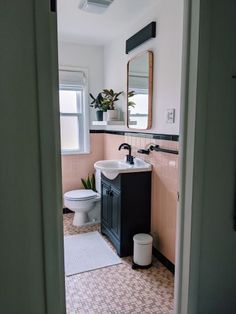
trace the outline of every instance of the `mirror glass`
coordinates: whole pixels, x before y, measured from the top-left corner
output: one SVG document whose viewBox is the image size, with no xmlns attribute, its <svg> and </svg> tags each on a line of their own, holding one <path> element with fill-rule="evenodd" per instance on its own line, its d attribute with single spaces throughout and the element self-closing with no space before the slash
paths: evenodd
<svg viewBox="0 0 236 314">
<path fill-rule="evenodd" d="M 137 56 L 129 61 L 127 68 L 128 82 L 127 93 L 128 97 L 127 106 L 127 124 L 129 128 L 136 129 L 147 129 L 151 128 L 151 124 L 152 118 L 151 114 L 152 104 L 152 99 L 153 67 L 153 53 L 149 51 Z"/>
</svg>

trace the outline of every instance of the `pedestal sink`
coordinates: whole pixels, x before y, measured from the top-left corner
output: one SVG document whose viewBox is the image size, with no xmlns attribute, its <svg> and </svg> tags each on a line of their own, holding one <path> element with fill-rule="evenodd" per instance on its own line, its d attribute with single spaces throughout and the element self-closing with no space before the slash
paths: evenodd
<svg viewBox="0 0 236 314">
<path fill-rule="evenodd" d="M 139 158 L 135 158 L 134 160 L 134 164 L 132 165 L 123 160 L 105 160 L 97 161 L 94 165 L 94 166 L 96 170 L 100 170 L 103 174 L 105 176 L 109 179 L 112 180 L 116 177 L 121 173 L 142 172 L 151 171 L 152 169 L 152 165 Z"/>
</svg>

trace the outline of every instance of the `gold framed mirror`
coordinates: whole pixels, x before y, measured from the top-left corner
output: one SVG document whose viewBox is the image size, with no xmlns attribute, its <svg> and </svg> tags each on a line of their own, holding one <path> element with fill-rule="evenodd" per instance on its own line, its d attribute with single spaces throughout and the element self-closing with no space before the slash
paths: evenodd
<svg viewBox="0 0 236 314">
<path fill-rule="evenodd" d="M 152 122 L 152 109 L 153 87 L 153 54 L 150 50 L 136 56 L 128 62 L 127 67 L 127 124 L 128 128 L 142 130 L 150 129 Z"/>
</svg>

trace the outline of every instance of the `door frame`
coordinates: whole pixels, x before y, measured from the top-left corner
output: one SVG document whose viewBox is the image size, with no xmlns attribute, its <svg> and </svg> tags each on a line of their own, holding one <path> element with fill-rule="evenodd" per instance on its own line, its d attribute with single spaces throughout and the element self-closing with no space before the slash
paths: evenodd
<svg viewBox="0 0 236 314">
<path fill-rule="evenodd" d="M 176 261 L 175 288 L 175 314 L 196 313 L 197 309 L 199 274 L 199 267 L 201 232 L 201 214 L 204 176 L 204 166 L 206 123 L 208 77 L 206 74 L 208 70 L 209 44 L 209 34 L 210 30 L 208 0 L 184 0 L 184 26 L 183 41 L 181 103 L 180 140 L 180 176 L 179 180 L 180 194 L 177 218 Z"/>
<path fill-rule="evenodd" d="M 62 204 L 61 165 L 60 133 L 59 116 L 59 96 L 58 67 L 57 24 L 57 15 L 55 11 L 50 10 L 50 4 L 53 5 L 53 1 L 44 0 L 40 1 L 34 0 L 34 18 L 35 36 L 34 41 L 36 53 L 36 80 L 38 89 L 37 93 L 38 109 L 38 121 L 39 135 L 40 157 L 40 170 L 42 213 L 42 240 L 44 251 L 44 271 L 45 293 L 46 313 L 51 314 L 66 314 L 65 293 L 64 262 L 63 229 Z"/>
<path fill-rule="evenodd" d="M 202 153 L 199 157 L 197 165 L 196 159 L 198 150 L 203 152 L 204 142 L 204 127 L 199 131 L 196 115 L 204 115 L 204 112 L 197 112 L 197 96 L 199 49 L 199 29 L 201 25 L 200 16 L 200 5 L 204 1 L 198 0 L 184 0 L 184 13 L 182 71 L 182 84 L 180 146 L 180 198 L 177 215 L 177 232 L 176 249 L 177 255 L 175 281 L 175 314 L 190 313 L 190 307 L 194 312 L 196 296 L 191 302 L 190 292 L 197 292 L 198 279 L 196 274 L 189 283 L 190 268 L 194 265 L 196 270 L 198 266 L 200 217 L 195 216 L 195 207 L 201 205 L 195 200 L 197 195 L 201 201 L 201 191 L 198 187 L 203 177 L 202 168 Z M 59 126 L 58 97 L 55 90 L 50 90 L 49 86 L 55 87 L 58 83 L 57 72 L 58 66 L 57 57 L 57 43 L 53 41 L 57 39 L 56 30 L 56 13 L 49 17 L 50 27 L 40 22 L 48 7 L 45 2 L 39 4 L 35 0 L 36 32 L 36 43 L 39 53 L 37 57 L 39 93 L 39 103 L 45 102 L 44 96 L 49 94 L 54 105 L 52 112 L 48 111 L 51 106 L 44 106 L 39 109 L 41 137 L 45 139 L 45 131 L 49 129 L 44 127 L 46 123 L 52 122 L 51 129 L 54 139 L 52 147 L 54 151 L 54 172 L 56 180 L 54 189 L 48 179 L 48 173 L 52 173 L 51 165 L 53 161 L 47 162 L 48 141 L 41 141 L 42 192 L 44 204 L 43 209 L 44 224 L 43 228 L 44 235 L 45 271 L 45 285 L 48 313 L 54 313 L 55 302 L 57 302 L 58 313 L 65 313 L 63 260 L 62 217 L 60 219 L 58 212 L 50 212 L 48 208 L 53 205 L 49 198 L 54 195 L 54 208 L 58 211 L 61 203 L 61 194 L 58 189 L 61 185 L 60 166 L 60 158 L 56 153 L 60 152 L 59 145 Z M 45 67 L 45 59 L 52 70 L 52 76 L 45 81 L 41 80 L 43 76 L 40 69 Z M 46 41 L 51 50 L 51 56 L 47 51 L 43 52 L 43 41 Z M 51 254 L 52 245 L 56 245 L 55 254 Z M 50 29 L 50 33 L 44 31 Z M 56 120 L 52 116 L 56 114 Z M 45 115 L 51 119 L 45 119 Z M 53 224 L 54 230 L 50 229 Z M 193 244 L 196 244 L 193 251 Z"/>
</svg>

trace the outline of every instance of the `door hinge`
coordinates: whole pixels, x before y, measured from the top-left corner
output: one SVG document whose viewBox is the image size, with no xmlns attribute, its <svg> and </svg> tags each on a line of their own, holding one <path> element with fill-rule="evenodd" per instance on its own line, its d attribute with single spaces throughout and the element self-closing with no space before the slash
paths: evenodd
<svg viewBox="0 0 236 314">
<path fill-rule="evenodd" d="M 51 12 L 56 12 L 57 8 L 57 0 L 50 0 L 50 8 Z"/>
</svg>

